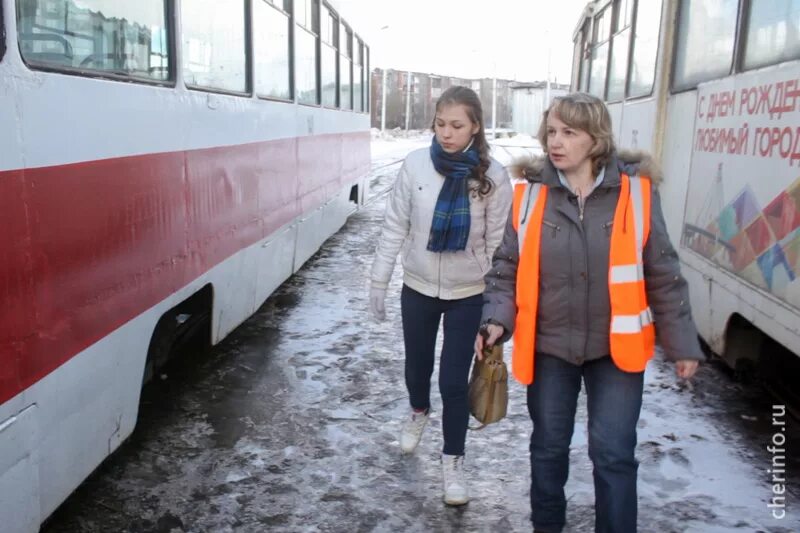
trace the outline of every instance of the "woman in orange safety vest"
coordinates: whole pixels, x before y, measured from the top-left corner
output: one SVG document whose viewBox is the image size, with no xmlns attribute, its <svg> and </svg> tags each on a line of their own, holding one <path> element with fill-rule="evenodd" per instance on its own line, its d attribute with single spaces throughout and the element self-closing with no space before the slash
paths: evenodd
<svg viewBox="0 0 800 533">
<path fill-rule="evenodd" d="M 602 101 L 587 94 L 575 93 L 556 99 L 544 114 L 538 137 L 547 155 L 515 166 L 515 175 L 525 180 L 516 186 L 512 212 L 486 281 L 481 333 L 474 342 L 477 355 L 484 346 L 513 337 L 512 371 L 516 379 L 527 387 L 527 405 L 533 425 L 530 448 L 532 473 L 531 492 L 532 520 L 535 531 L 560 532 L 565 525 L 566 503 L 564 494 L 578 394 L 583 380 L 587 393 L 589 454 L 594 466 L 596 531 L 622 533 L 637 531 L 637 494 L 636 427 L 642 402 L 644 368 L 655 350 L 656 334 L 667 358 L 675 362 L 678 377 L 690 379 L 703 357 L 691 315 L 687 285 L 680 273 L 678 257 L 668 237 L 656 187 L 659 177 L 650 158 L 642 154 L 623 154 L 616 152 L 609 113 Z"/>
</svg>

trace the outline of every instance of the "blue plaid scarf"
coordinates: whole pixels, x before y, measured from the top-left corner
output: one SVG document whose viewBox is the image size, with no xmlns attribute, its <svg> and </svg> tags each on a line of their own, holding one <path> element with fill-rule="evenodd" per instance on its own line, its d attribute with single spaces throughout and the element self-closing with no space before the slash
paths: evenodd
<svg viewBox="0 0 800 533">
<path fill-rule="evenodd" d="M 468 178 L 476 166 L 480 163 L 479 152 L 475 146 L 471 145 L 464 151 L 450 154 L 444 151 L 434 135 L 431 146 L 430 153 L 433 164 L 437 172 L 445 176 L 445 181 L 437 199 L 427 246 L 427 250 L 434 252 L 465 250 L 470 230 L 470 206 L 468 188 Z"/>
</svg>

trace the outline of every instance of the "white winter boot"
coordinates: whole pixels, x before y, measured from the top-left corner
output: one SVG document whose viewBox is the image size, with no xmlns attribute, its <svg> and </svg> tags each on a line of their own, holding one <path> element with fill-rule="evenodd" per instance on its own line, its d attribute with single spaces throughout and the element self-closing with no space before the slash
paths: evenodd
<svg viewBox="0 0 800 533">
<path fill-rule="evenodd" d="M 449 505 L 462 505 L 468 503 L 469 497 L 467 485 L 464 472 L 464 455 L 452 455 L 442 454 L 443 484 L 444 495 L 443 496 L 444 502 Z"/>
<path fill-rule="evenodd" d="M 400 436 L 400 446 L 403 453 L 412 453 L 420 442 L 422 434 L 430 416 L 429 411 L 416 412 L 413 409 L 409 418 L 404 424 Z"/>
</svg>

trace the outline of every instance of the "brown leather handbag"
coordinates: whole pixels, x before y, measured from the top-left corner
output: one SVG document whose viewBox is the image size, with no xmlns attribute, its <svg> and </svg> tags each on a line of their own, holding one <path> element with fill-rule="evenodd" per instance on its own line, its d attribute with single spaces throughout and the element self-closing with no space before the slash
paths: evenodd
<svg viewBox="0 0 800 533">
<path fill-rule="evenodd" d="M 483 425 L 476 427 L 469 428 L 475 430 L 483 429 L 487 425 L 498 421 L 506 416 L 508 399 L 508 374 L 506 365 L 503 360 L 503 349 L 501 344 L 496 344 L 492 347 L 484 348 L 482 361 L 475 358 L 470 379 L 468 396 L 471 414 Z"/>
</svg>

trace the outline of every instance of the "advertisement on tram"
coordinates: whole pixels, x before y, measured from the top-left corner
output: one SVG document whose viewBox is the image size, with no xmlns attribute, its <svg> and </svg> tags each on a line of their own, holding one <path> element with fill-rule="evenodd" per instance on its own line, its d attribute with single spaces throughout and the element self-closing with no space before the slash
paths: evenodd
<svg viewBox="0 0 800 533">
<path fill-rule="evenodd" d="M 796 78 L 783 69 L 731 77 L 700 86 L 698 90 L 695 139 L 692 151 L 689 189 L 694 193 L 687 196 L 684 223 L 683 244 L 726 270 L 795 307 L 800 307 L 800 172 L 800 128 L 795 127 L 800 116 L 796 103 L 800 93 Z"/>
</svg>

